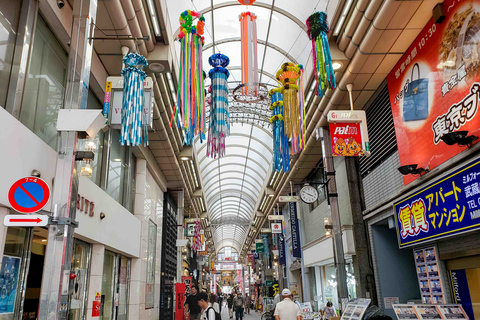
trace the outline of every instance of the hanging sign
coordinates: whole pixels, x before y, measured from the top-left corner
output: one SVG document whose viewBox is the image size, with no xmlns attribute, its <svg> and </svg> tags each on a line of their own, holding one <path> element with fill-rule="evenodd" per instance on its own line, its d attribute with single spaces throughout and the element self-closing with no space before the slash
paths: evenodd
<svg viewBox="0 0 480 320">
<path fill-rule="evenodd" d="M 401 165 L 416 164 L 420 167 L 432 169 L 466 149 L 456 145 L 448 146 L 440 139 L 443 135 L 456 131 L 468 131 L 468 135 L 480 136 L 480 118 L 477 113 L 480 96 L 480 58 L 477 53 L 478 43 L 477 37 L 480 24 L 480 0 L 463 1 L 445 0 L 443 4 L 445 20 L 437 25 L 432 17 L 387 77 L 388 89 Z M 408 184 L 418 177 L 406 175 L 403 183 Z"/>
<path fill-rule="evenodd" d="M 278 234 L 283 232 L 282 223 L 271 223 L 271 229 L 272 233 L 277 234 Z"/>
<path fill-rule="evenodd" d="M 261 243 L 256 243 L 256 252 L 259 253 L 264 253 L 264 246 L 263 242 Z"/>
<path fill-rule="evenodd" d="M 370 156 L 370 149 L 365 111 L 361 110 L 350 111 L 344 110 L 329 111 L 327 118 L 330 125 L 330 130 L 332 150 L 332 156 Z"/>
<path fill-rule="evenodd" d="M 44 180 L 36 177 L 26 177 L 16 181 L 9 190 L 8 197 L 9 202 L 13 209 L 21 213 L 34 213 L 44 208 L 50 197 L 50 188 Z"/>
<path fill-rule="evenodd" d="M 268 215 L 268 220 L 273 221 L 278 220 L 282 220 L 282 221 L 284 220 L 284 216 L 282 215 Z"/>
<path fill-rule="evenodd" d="M 396 215 L 397 236 L 400 247 L 410 246 L 457 234 L 480 229 L 480 161 L 474 161 L 455 171 L 440 180 L 434 182 L 394 204 L 394 211 Z"/>
<path fill-rule="evenodd" d="M 298 220 L 297 215 L 297 207 L 295 202 L 290 202 L 289 205 L 290 220 L 291 230 L 291 237 L 292 243 L 293 257 L 301 258 L 301 248 L 300 233 Z"/>
<path fill-rule="evenodd" d="M 257 259 L 259 259 L 259 255 L 258 252 L 257 252 L 254 250 L 252 250 L 252 253 L 254 256 L 255 261 Z"/>
<path fill-rule="evenodd" d="M 277 234 L 279 254 L 279 261 L 280 265 L 286 265 L 285 246 L 284 236 L 283 233 L 279 233 L 281 234 Z"/>
<path fill-rule="evenodd" d="M 298 202 L 300 200 L 299 196 L 279 196 L 279 202 L 283 202 L 281 203 L 288 202 Z"/>
<path fill-rule="evenodd" d="M 186 296 L 190 294 L 190 290 L 192 285 L 192 277 L 190 276 L 182 276 L 182 283 L 185 284 L 185 294 Z"/>
</svg>

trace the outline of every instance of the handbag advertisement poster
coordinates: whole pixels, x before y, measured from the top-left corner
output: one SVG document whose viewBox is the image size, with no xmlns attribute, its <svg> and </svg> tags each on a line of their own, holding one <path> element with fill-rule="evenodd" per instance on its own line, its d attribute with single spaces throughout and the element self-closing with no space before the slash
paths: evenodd
<svg viewBox="0 0 480 320">
<path fill-rule="evenodd" d="M 477 111 L 480 95 L 480 0 L 461 1 L 455 0 L 444 0 L 445 19 L 441 24 L 434 24 L 433 17 L 420 33 L 387 77 L 387 81 L 394 122 L 401 165 L 417 164 L 419 167 L 432 169 L 466 149 L 457 145 L 446 145 L 440 138 L 445 134 L 456 131 L 468 131 L 468 135 L 480 136 L 480 116 Z M 404 179 L 404 184 L 408 184 L 418 177 L 407 175 Z"/>
</svg>

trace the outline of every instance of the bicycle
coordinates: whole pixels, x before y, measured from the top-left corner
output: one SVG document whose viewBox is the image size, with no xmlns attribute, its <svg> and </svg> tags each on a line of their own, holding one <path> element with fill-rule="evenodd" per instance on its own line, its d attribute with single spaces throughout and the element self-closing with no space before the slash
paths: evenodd
<svg viewBox="0 0 480 320">
<path fill-rule="evenodd" d="M 275 319 L 273 313 L 273 311 L 267 311 L 263 313 L 261 317 L 261 320 L 273 320 Z"/>
</svg>

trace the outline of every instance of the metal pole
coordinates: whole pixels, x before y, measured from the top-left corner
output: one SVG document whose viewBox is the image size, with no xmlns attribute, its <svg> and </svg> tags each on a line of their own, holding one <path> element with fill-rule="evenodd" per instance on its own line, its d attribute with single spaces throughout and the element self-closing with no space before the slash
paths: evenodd
<svg viewBox="0 0 480 320">
<path fill-rule="evenodd" d="M 327 183 L 330 206 L 332 218 L 334 251 L 336 271 L 337 289 L 339 300 L 340 310 L 344 310 L 342 304 L 346 298 L 348 302 L 348 291 L 346 279 L 346 274 L 344 253 L 342 235 L 340 214 L 339 209 L 335 175 L 335 171 L 332 154 L 332 149 L 330 137 L 330 133 L 327 127 L 322 127 L 323 138 L 322 149 L 324 157 L 324 164 L 326 171 L 328 183 Z"/>
<path fill-rule="evenodd" d="M 76 211 L 76 205 L 78 190 L 78 174 L 75 162 L 75 155 L 77 136 L 76 132 L 61 132 L 58 138 L 58 152 L 52 201 L 54 208 L 52 219 L 56 224 L 50 225 L 49 230 L 42 281 L 39 312 L 38 320 L 67 319 L 68 314 L 70 271 L 72 255 L 74 229 L 67 219 L 74 222 Z M 68 74 L 64 108 L 69 109 L 85 109 L 87 102 L 93 42 L 87 39 L 93 35 L 93 24 L 96 18 L 97 0 L 77 0 L 74 4 L 72 32 L 68 62 Z"/>
</svg>

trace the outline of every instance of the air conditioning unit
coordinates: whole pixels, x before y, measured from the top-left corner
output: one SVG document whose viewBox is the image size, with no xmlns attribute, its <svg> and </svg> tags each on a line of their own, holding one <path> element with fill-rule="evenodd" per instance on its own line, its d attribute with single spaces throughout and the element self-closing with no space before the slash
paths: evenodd
<svg viewBox="0 0 480 320">
<path fill-rule="evenodd" d="M 122 108 L 123 100 L 123 90 L 124 78 L 120 76 L 111 76 L 107 78 L 104 103 L 103 115 L 107 117 L 109 126 L 114 129 L 121 129 Z M 146 117 L 146 121 L 149 130 L 153 131 L 153 113 L 154 103 L 153 80 L 151 77 L 147 77 L 144 81 L 144 113 Z"/>
</svg>

